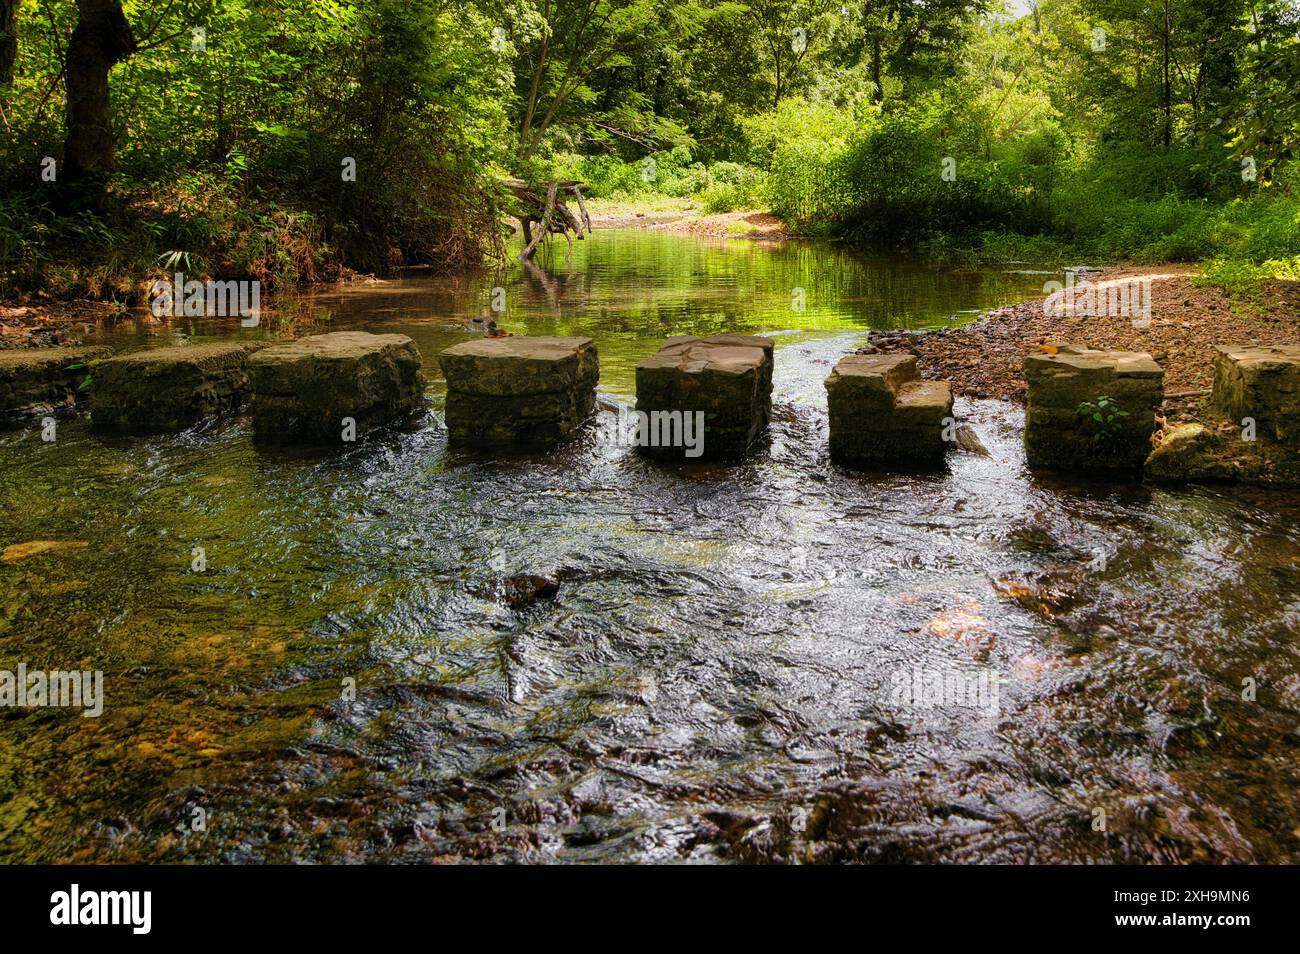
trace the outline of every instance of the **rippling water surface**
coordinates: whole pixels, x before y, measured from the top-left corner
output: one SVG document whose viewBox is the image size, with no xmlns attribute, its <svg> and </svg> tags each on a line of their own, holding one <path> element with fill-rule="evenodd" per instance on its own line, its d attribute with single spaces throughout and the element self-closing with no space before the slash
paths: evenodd
<svg viewBox="0 0 1300 954">
<path fill-rule="evenodd" d="M 1300 678 L 1300 496 L 1229 488 L 1172 489 L 1040 479 L 1025 470 L 1017 410 L 996 402 L 957 402 L 993 456 L 953 456 L 946 472 L 920 476 L 851 473 L 827 462 L 824 375 L 871 327 L 928 327 L 1036 292 L 1043 275 L 959 274 L 896 260 L 862 260 L 828 245 L 767 245 L 612 231 L 541 267 L 459 279 L 421 276 L 283 303 L 256 329 L 134 321 L 90 336 L 129 348 L 213 335 L 267 336 L 344 328 L 402 331 L 418 341 L 430 376 L 428 419 L 340 453 L 255 448 L 244 420 L 175 437 L 104 439 L 67 420 L 52 444 L 34 430 L 0 432 L 0 547 L 36 539 L 85 542 L 0 566 L 0 669 L 103 669 L 106 701 L 100 719 L 61 709 L 0 709 L 0 858 L 10 861 L 853 860 L 918 861 L 1294 861 L 1300 858 Z M 605 409 L 576 443 L 546 456 L 498 458 L 451 453 L 444 442 L 436 351 L 466 337 L 464 319 L 487 309 L 493 286 L 506 288 L 504 327 L 516 333 L 590 334 L 599 343 L 605 408 L 632 400 L 634 365 L 670 333 L 756 332 L 777 338 L 771 443 L 740 464 L 669 467 L 643 461 L 616 439 L 616 417 Z M 978 699 L 900 697 L 899 681 L 936 675 L 989 689 Z M 511 605 L 505 581 L 522 573 L 558 579 L 557 599 Z M 191 572 L 193 547 L 205 548 L 207 572 Z"/>
</svg>

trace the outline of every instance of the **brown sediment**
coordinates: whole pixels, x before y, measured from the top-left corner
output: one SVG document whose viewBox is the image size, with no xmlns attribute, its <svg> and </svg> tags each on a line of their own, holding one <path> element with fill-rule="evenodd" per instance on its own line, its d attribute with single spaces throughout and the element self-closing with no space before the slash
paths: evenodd
<svg viewBox="0 0 1300 954">
<path fill-rule="evenodd" d="M 916 354 L 923 377 L 950 381 L 955 393 L 965 396 L 1025 402 L 1024 358 L 1055 341 L 1101 349 L 1149 352 L 1164 369 L 1165 403 L 1198 402 L 1208 394 L 1213 380 L 1215 346 L 1223 344 L 1300 344 L 1300 283 L 1276 282 L 1266 285 L 1262 308 L 1255 312 L 1235 306 L 1222 290 L 1193 283 L 1193 275 L 1175 268 L 1158 266 L 1144 269 L 1110 269 L 1094 280 L 1101 282 L 1134 277 L 1151 276 L 1151 322 L 1139 328 L 1129 316 L 1063 316 L 1047 314 L 1043 297 L 990 311 L 971 325 L 925 332 L 889 331 L 872 333 L 864 353 L 910 352 Z"/>
</svg>

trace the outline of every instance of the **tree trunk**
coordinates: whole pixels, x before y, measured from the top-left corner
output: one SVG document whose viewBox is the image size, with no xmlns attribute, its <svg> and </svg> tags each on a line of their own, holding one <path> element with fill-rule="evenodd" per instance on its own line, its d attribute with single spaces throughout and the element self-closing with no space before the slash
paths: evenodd
<svg viewBox="0 0 1300 954">
<path fill-rule="evenodd" d="M 1163 63 L 1163 145 L 1166 152 L 1170 149 L 1172 133 L 1171 106 L 1170 47 L 1171 20 L 1170 11 L 1170 0 L 1164 0 Z"/>
<path fill-rule="evenodd" d="M 64 183 L 84 193 L 89 200 L 101 195 L 114 165 L 115 149 L 110 98 L 109 74 L 113 66 L 135 52 L 136 44 L 119 0 L 77 0 L 78 20 L 68 45 L 66 71 L 67 104 L 64 158 Z"/>
<path fill-rule="evenodd" d="M 0 89 L 9 86 L 14 80 L 18 46 L 17 35 L 17 9 L 19 0 L 0 0 Z"/>
<path fill-rule="evenodd" d="M 872 74 L 873 90 L 872 99 L 874 103 L 879 104 L 883 101 L 882 72 L 882 55 L 880 34 L 873 35 L 872 58 Z"/>
</svg>

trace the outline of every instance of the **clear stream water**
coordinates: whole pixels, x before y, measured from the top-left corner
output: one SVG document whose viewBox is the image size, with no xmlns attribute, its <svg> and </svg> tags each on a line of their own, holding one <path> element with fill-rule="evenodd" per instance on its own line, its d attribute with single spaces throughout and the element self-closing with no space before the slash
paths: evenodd
<svg viewBox="0 0 1300 954">
<path fill-rule="evenodd" d="M 245 420 L 162 438 L 105 439 L 68 419 L 50 444 L 36 430 L 0 432 L 0 547 L 36 539 L 83 543 L 0 566 L 0 668 L 103 670 L 105 710 L 97 720 L 66 709 L 0 709 L 0 858 L 8 862 L 257 861 L 1300 861 L 1300 495 L 1226 488 L 1175 489 L 1040 478 L 1024 468 L 1019 411 L 999 402 L 957 402 L 993 456 L 954 456 L 943 474 L 856 474 L 827 462 L 824 376 L 869 328 L 930 327 L 1038 292 L 1044 275 L 957 272 L 810 244 L 765 245 L 611 230 L 534 269 L 451 279 L 421 275 L 279 303 L 257 329 L 141 317 L 89 335 L 126 349 L 229 334 L 265 337 L 351 327 L 410 334 L 425 356 L 431 412 L 424 422 L 342 451 L 285 451 L 253 446 Z M 742 331 L 776 336 L 775 408 L 770 443 L 740 464 L 669 466 L 646 462 L 615 439 L 616 417 L 605 409 L 574 444 L 544 456 L 491 458 L 447 450 L 436 352 L 466 336 L 465 318 L 486 311 L 495 285 L 506 288 L 505 328 L 519 334 L 589 334 L 599 345 L 605 407 L 632 400 L 634 365 L 670 334 Z M 911 673 L 977 679 L 997 697 L 908 701 L 893 691 Z M 557 599 L 510 606 L 504 582 L 515 574 L 547 574 L 561 582 Z M 207 572 L 191 572 L 192 548 L 206 549 Z"/>
</svg>

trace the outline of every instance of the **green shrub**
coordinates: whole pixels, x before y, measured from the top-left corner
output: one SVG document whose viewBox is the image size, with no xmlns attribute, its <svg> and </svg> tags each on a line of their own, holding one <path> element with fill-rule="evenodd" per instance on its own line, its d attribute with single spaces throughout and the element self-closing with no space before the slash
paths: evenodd
<svg viewBox="0 0 1300 954">
<path fill-rule="evenodd" d="M 715 162 L 708 165 L 693 161 L 689 148 L 680 146 L 670 150 L 651 154 L 638 160 L 626 161 L 612 155 L 557 154 L 537 174 L 538 178 L 576 179 L 589 184 L 588 193 L 595 198 L 622 200 L 642 198 L 658 195 L 679 198 L 698 197 L 705 211 L 717 212 L 756 208 L 764 203 L 763 174 L 753 167 L 734 162 Z"/>
</svg>

